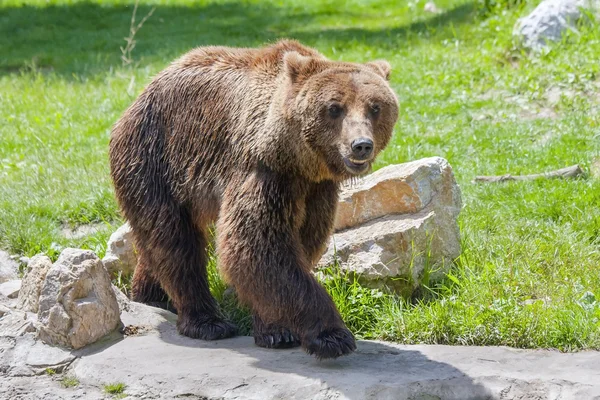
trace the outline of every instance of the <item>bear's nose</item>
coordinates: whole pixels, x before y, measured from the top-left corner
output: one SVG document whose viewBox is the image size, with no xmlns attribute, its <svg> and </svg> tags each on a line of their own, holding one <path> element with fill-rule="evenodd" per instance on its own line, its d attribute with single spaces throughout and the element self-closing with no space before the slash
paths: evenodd
<svg viewBox="0 0 600 400">
<path fill-rule="evenodd" d="M 366 159 L 372 155 L 373 149 L 373 141 L 368 138 L 358 138 L 351 143 L 352 155 L 353 158 L 360 160 Z"/>
</svg>

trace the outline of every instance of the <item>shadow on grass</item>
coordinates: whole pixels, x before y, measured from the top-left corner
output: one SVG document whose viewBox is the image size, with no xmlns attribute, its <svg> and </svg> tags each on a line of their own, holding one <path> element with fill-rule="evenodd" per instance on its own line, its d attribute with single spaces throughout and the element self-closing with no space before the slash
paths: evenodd
<svg viewBox="0 0 600 400">
<path fill-rule="evenodd" d="M 312 46 L 319 47 L 326 43 L 336 43 L 340 46 L 357 41 L 384 49 L 391 49 L 406 46 L 414 36 L 440 39 L 453 35 L 453 26 L 466 22 L 473 17 L 473 3 L 464 4 L 428 19 L 396 27 L 371 30 L 358 27 L 336 29 L 316 24 L 318 18 L 325 15 L 349 19 L 363 14 L 336 9 L 315 8 L 308 12 L 288 7 L 265 3 L 251 4 L 239 0 L 215 4 L 182 6 L 170 6 L 160 5 L 136 36 L 137 43 L 133 53 L 134 59 L 144 66 L 151 62 L 166 62 L 194 47 L 203 45 L 256 46 L 284 37 L 296 38 Z M 35 68 L 67 76 L 74 73 L 87 76 L 121 65 L 121 47 L 128 33 L 133 5 L 101 5 L 83 1 L 74 5 L 41 7 L 29 6 L 0 8 L 0 75 Z M 150 5 L 139 6 L 137 15 L 139 20 L 150 11 Z M 378 14 L 369 13 L 364 20 L 379 18 Z"/>
</svg>

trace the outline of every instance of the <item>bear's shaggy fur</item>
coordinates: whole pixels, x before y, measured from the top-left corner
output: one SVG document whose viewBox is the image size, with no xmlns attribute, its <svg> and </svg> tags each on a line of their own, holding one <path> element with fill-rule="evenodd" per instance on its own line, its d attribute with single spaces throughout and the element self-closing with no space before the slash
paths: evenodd
<svg viewBox="0 0 600 400">
<path fill-rule="evenodd" d="M 387 81 L 390 68 L 385 60 L 362 64 L 330 61 L 316 51 L 293 41 L 285 40 L 261 49 L 206 47 L 189 52 L 160 72 L 114 126 L 110 143 L 111 172 L 118 200 L 133 230 L 139 257 L 132 288 L 134 300 L 156 304 L 169 296 L 178 313 L 177 328 L 182 335 L 209 340 L 234 336 L 236 327 L 222 319 L 207 282 L 207 227 L 216 221 L 219 269 L 254 314 L 254 333 L 256 344 L 266 347 L 286 347 L 300 344 L 307 352 L 323 359 L 347 354 L 355 349 L 354 336 L 345 326 L 329 295 L 318 283 L 310 271 L 322 253 L 333 226 L 340 181 L 365 173 L 378 152 L 388 144 L 398 113 L 398 102 Z M 371 141 L 372 149 L 359 154 L 354 145 L 358 139 Z"/>
</svg>

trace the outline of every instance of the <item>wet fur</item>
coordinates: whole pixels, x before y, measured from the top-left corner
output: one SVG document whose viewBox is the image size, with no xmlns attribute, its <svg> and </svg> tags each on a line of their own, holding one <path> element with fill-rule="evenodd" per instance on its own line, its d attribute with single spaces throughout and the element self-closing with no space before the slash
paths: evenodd
<svg viewBox="0 0 600 400">
<path fill-rule="evenodd" d="M 317 52 L 294 41 L 283 41 L 261 49 L 240 49 L 221 47 L 198 48 L 178 59 L 155 78 L 115 125 L 110 142 L 111 173 L 118 201 L 132 227 L 139 256 L 132 289 L 134 300 L 154 304 L 164 302 L 167 294 L 178 313 L 177 329 L 186 336 L 209 340 L 225 338 L 235 334 L 235 326 L 221 318 L 217 305 L 209 290 L 206 269 L 207 226 L 216 221 L 219 264 L 224 278 L 235 287 L 239 299 L 254 310 L 255 343 L 264 347 L 287 347 L 301 344 L 307 352 L 321 358 L 337 357 L 355 350 L 354 338 L 345 326 L 330 297 L 314 278 L 311 269 L 322 254 L 333 226 L 340 182 L 354 176 L 345 169 L 342 158 L 351 140 L 358 135 L 371 135 L 378 153 L 388 143 L 397 114 L 397 102 L 387 83 L 390 67 L 384 62 L 354 64 L 329 61 Z M 330 120 L 322 110 L 332 95 L 349 105 L 344 120 Z M 366 117 L 365 102 L 374 96 L 384 103 L 379 117 Z"/>
</svg>

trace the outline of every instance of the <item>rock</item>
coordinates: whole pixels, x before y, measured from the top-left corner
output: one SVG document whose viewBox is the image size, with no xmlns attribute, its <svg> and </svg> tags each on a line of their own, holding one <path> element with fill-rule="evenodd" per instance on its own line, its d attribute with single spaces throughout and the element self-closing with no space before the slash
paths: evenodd
<svg viewBox="0 0 600 400">
<path fill-rule="evenodd" d="M 18 305 L 22 310 L 38 313 L 39 299 L 44 280 L 48 271 L 51 267 L 52 263 L 49 257 L 40 254 L 35 256 L 29 260 L 22 283 L 18 298 Z"/>
<path fill-rule="evenodd" d="M 126 392 L 130 397 L 166 398 L 237 399 L 241 400 L 302 399 L 330 400 L 389 399 L 401 400 L 416 399 L 472 400 L 481 399 L 590 399 L 600 395 L 600 352 L 563 353 L 545 350 L 522 350 L 498 347 L 403 345 L 372 341 L 358 341 L 356 354 L 335 360 L 317 361 L 298 348 L 276 351 L 256 347 L 251 337 L 239 337 L 211 342 L 191 339 L 177 334 L 170 312 L 132 303 L 144 312 L 130 316 L 132 324 L 155 320 L 151 325 L 158 329 L 139 335 L 129 336 L 102 349 L 90 348 L 78 352 L 81 358 L 72 363 L 72 372 L 84 387 L 96 387 L 109 382 L 123 382 L 127 387 Z M 146 313 L 156 313 L 153 319 Z"/>
<path fill-rule="evenodd" d="M 0 284 L 10 280 L 14 280 L 18 278 L 18 263 L 13 260 L 7 252 L 0 250 Z"/>
<path fill-rule="evenodd" d="M 0 295 L 2 295 L 10 299 L 18 298 L 16 297 L 18 296 L 21 286 L 21 280 L 11 280 L 0 284 Z"/>
<path fill-rule="evenodd" d="M 595 158 L 592 162 L 590 169 L 590 173 L 592 177 L 597 178 L 595 179 L 600 178 L 600 156 L 599 158 Z"/>
<path fill-rule="evenodd" d="M 456 208 L 455 213 L 459 211 L 461 206 L 460 191 L 454 179 L 451 167 L 445 159 L 438 157 L 433 157 L 407 163 L 387 166 L 369 175 L 355 183 L 344 186 L 340 195 L 334 230 L 337 231 L 356 226 L 368 221 L 391 214 L 407 214 L 419 212 L 433 201 L 444 202 L 448 206 Z"/>
<path fill-rule="evenodd" d="M 118 303 L 112 288 L 110 278 L 101 261 L 92 251 L 68 248 L 63 251 L 57 260 L 47 273 L 41 292 L 38 319 L 40 323 L 39 337 L 48 343 L 70 347 L 77 349 L 94 342 L 113 331 L 118 327 L 120 323 Z"/>
<path fill-rule="evenodd" d="M 31 376 L 41 374 L 48 368 L 55 370 L 55 372 L 60 372 L 73 361 L 76 357 L 69 352 L 57 347 L 45 345 L 41 341 L 36 341 L 33 334 L 29 333 L 23 335 L 12 342 L 7 344 L 4 350 L 0 356 L 0 370 L 4 370 L 8 376 Z"/>
<path fill-rule="evenodd" d="M 108 271 L 112 274 L 121 271 L 126 274 L 130 274 L 133 273 L 137 264 L 137 257 L 134 246 L 133 235 L 130 225 L 126 223 L 119 228 L 111 235 L 107 244 L 107 250 L 103 262 Z"/>
<path fill-rule="evenodd" d="M 435 157 L 404 164 L 388 166 L 366 177 L 351 188 L 347 188 L 341 194 L 336 223 L 337 232 L 333 236 L 326 252 L 320 261 L 318 266 L 323 267 L 337 262 L 344 271 L 358 274 L 362 283 L 373 287 L 388 286 L 407 296 L 411 295 L 421 284 L 435 281 L 444 275 L 461 252 L 460 235 L 457 219 L 462 205 L 460 191 L 448 161 Z"/>
<path fill-rule="evenodd" d="M 428 1 L 424 6 L 424 11 L 436 14 L 441 12 L 441 11 L 436 5 L 433 1 Z"/>
<path fill-rule="evenodd" d="M 582 9 L 588 9 L 594 11 L 598 11 L 599 7 L 596 0 L 544 0 L 527 16 L 517 21 L 512 33 L 519 38 L 525 47 L 537 51 L 543 50 L 547 45 L 549 41 L 559 41 L 566 30 L 574 30 L 577 22 L 582 16 Z"/>
<path fill-rule="evenodd" d="M 4 308 L 2 312 L 3 315 L 0 319 L 0 338 L 13 338 L 22 336 L 27 333 L 36 332 L 37 328 L 37 323 L 35 314 L 32 314 L 8 308 Z"/>
</svg>

